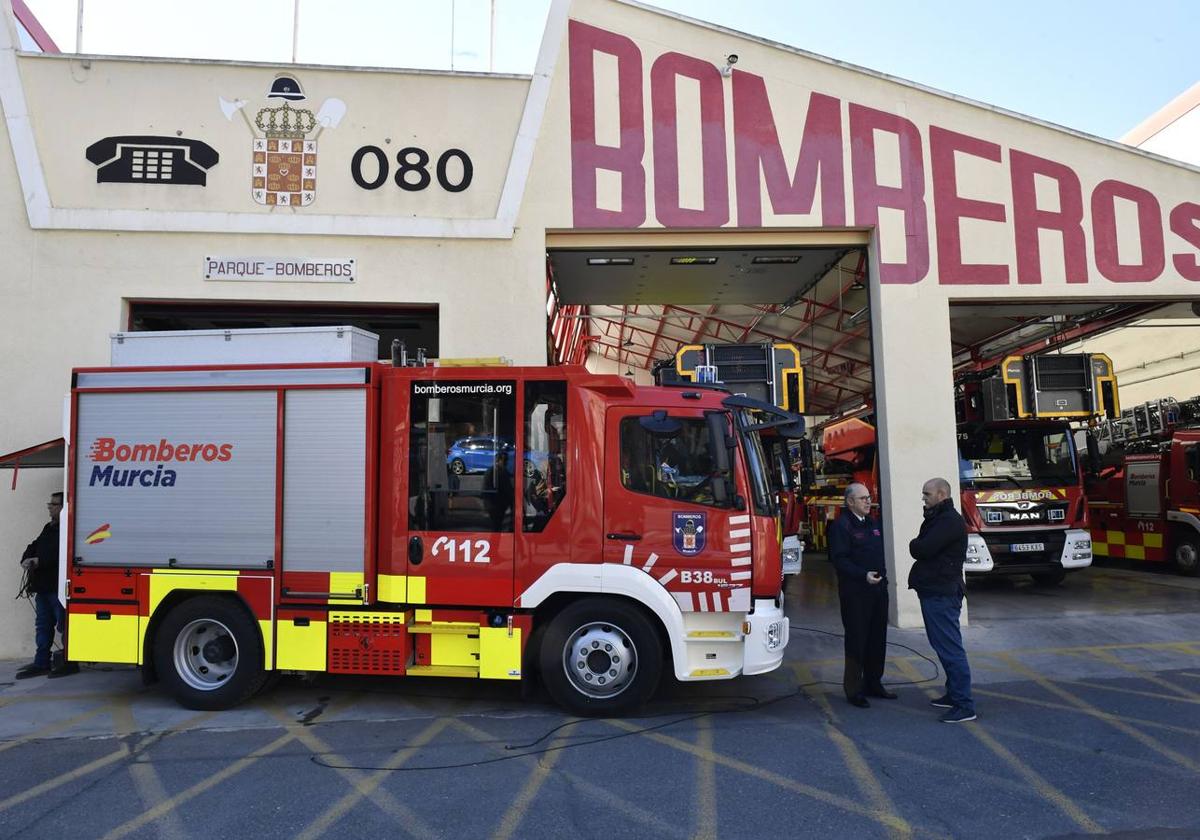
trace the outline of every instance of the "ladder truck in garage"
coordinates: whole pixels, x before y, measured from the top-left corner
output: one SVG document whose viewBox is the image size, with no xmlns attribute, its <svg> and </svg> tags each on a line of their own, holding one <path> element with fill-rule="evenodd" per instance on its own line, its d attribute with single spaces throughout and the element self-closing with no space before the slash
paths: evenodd
<svg viewBox="0 0 1200 840">
<path fill-rule="evenodd" d="M 68 615 L 67 658 L 73 661 L 136 664 L 189 708 L 226 709 L 252 696 L 274 671 L 541 681 L 555 701 L 575 713 L 612 715 L 630 711 L 650 697 L 665 672 L 682 681 L 719 680 L 777 669 L 789 639 L 789 623 L 783 612 L 776 500 L 770 492 L 761 437 L 800 418 L 767 403 L 706 388 L 638 387 L 618 376 L 593 374 L 578 366 L 546 367 L 408 365 L 395 350 L 391 365 L 367 356 L 302 362 L 275 350 L 269 330 L 189 333 L 192 344 L 175 346 L 172 334 L 124 333 L 125 343 L 151 342 L 153 363 L 73 370 L 67 442 L 67 513 L 60 579 Z"/>
<path fill-rule="evenodd" d="M 789 342 L 741 344 L 719 343 L 685 345 L 671 358 L 656 362 L 652 372 L 657 385 L 711 384 L 771 404 L 799 416 L 805 412 L 804 374 L 798 347 Z M 811 445 L 804 435 L 804 423 L 800 422 L 787 428 L 777 427 L 762 437 L 773 492 L 778 504 L 784 575 L 800 574 L 805 544 L 801 539 L 803 520 L 803 486 L 812 479 Z"/>
<path fill-rule="evenodd" d="M 1093 560 L 1088 507 L 1084 487 L 1084 465 L 1074 441 L 1074 426 L 1097 422 L 1098 418 L 1116 416 L 1119 410 L 1116 381 L 1109 358 L 1101 354 L 1051 354 L 1007 357 L 996 367 L 959 379 L 955 382 L 957 455 L 961 496 L 959 506 L 969 529 L 965 572 L 969 575 L 1030 574 L 1037 583 L 1060 583 L 1068 571 L 1089 566 Z M 847 417 L 832 419 L 821 428 L 826 473 L 839 477 L 841 482 L 828 482 L 808 504 L 819 530 L 843 502 L 834 490 L 851 480 L 863 482 L 878 497 L 877 439 L 869 407 Z"/>
<path fill-rule="evenodd" d="M 1200 396 L 1181 401 L 1169 398 L 1149 401 L 1121 412 L 1120 417 L 1103 423 L 1097 430 L 1098 446 L 1104 450 L 1098 468 L 1089 474 L 1087 486 L 1092 528 L 1093 550 L 1097 555 L 1154 562 L 1171 562 L 1180 574 L 1194 576 L 1200 573 Z"/>
</svg>

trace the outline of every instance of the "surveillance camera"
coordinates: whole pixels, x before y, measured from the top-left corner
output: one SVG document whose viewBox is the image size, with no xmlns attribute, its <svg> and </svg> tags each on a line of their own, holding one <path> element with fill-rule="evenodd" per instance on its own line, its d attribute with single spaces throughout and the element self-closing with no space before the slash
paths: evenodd
<svg viewBox="0 0 1200 840">
<path fill-rule="evenodd" d="M 727 64 L 732 65 L 737 64 L 739 58 L 737 54 L 729 54 L 726 58 Z"/>
</svg>

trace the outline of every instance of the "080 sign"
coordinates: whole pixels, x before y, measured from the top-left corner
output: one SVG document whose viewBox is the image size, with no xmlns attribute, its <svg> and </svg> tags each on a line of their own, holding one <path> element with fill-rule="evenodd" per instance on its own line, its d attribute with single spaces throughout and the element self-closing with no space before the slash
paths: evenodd
<svg viewBox="0 0 1200 840">
<path fill-rule="evenodd" d="M 411 192 L 424 191 L 436 179 L 438 185 L 445 191 L 455 193 L 465 191 L 470 185 L 473 178 L 473 164 L 468 154 L 461 149 L 453 148 L 444 151 L 438 158 L 431 174 L 429 165 L 431 160 L 430 153 L 421 147 L 410 146 L 399 149 L 395 155 L 396 168 L 393 180 L 400 189 Z M 377 190 L 386 183 L 391 173 L 389 158 L 382 148 L 372 145 L 364 145 L 356 151 L 351 161 L 351 175 L 358 186 L 367 190 Z M 371 165 L 363 166 L 372 157 L 374 165 L 374 176 L 369 178 L 364 170 L 371 171 Z M 452 171 L 451 163 L 458 161 L 458 172 Z"/>
</svg>

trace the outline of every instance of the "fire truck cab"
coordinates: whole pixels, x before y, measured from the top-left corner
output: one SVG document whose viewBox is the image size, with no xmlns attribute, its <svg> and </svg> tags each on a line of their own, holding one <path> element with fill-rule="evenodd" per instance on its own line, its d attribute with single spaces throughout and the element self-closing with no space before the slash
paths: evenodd
<svg viewBox="0 0 1200 840">
<path fill-rule="evenodd" d="M 70 399 L 67 549 L 61 570 L 68 610 L 68 659 L 141 665 L 189 708 L 227 708 L 253 695 L 272 671 L 542 680 L 553 699 L 578 714 L 618 714 L 650 697 L 665 669 L 684 682 L 767 672 L 781 664 L 789 623 L 783 614 L 777 516 L 760 437 L 771 425 L 796 419 L 768 405 L 705 388 L 640 388 L 619 377 L 594 375 L 581 368 L 397 366 L 371 362 L 271 363 L 77 369 Z"/>
</svg>

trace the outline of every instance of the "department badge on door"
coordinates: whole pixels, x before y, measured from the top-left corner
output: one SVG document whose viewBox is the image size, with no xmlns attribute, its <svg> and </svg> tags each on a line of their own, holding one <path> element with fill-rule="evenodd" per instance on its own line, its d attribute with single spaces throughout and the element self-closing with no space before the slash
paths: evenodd
<svg viewBox="0 0 1200 840">
<path fill-rule="evenodd" d="M 327 99 L 316 113 L 304 107 L 293 107 L 292 102 L 300 103 L 307 99 L 297 79 L 289 74 L 279 74 L 273 81 L 267 96 L 268 104 L 258 110 L 252 123 L 244 111 L 247 101 L 220 99 L 221 108 L 227 119 L 233 120 L 233 113 L 240 113 L 252 135 L 252 151 L 251 194 L 257 204 L 273 207 L 306 207 L 314 203 L 316 195 L 318 140 L 325 128 L 337 128 L 346 111 L 345 103 L 335 98 Z"/>
<path fill-rule="evenodd" d="M 706 543 L 706 513 L 687 513 L 675 512 L 673 516 L 673 546 L 683 556 L 695 556 L 704 550 Z"/>
</svg>

